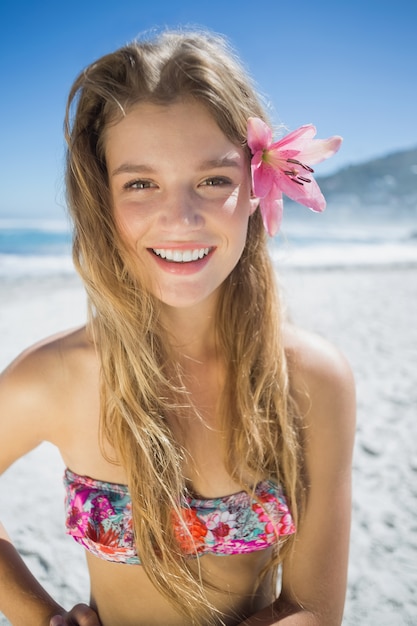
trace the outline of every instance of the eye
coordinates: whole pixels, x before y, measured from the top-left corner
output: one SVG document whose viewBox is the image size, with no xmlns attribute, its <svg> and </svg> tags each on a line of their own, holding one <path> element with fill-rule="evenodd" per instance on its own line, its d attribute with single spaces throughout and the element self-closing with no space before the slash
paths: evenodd
<svg viewBox="0 0 417 626">
<path fill-rule="evenodd" d="M 211 177 L 204 180 L 201 184 L 203 186 L 211 186 L 209 187 L 221 186 L 231 184 L 231 180 L 227 177 L 215 176 L 216 177 Z"/>
<path fill-rule="evenodd" d="M 135 180 L 129 181 L 123 185 L 123 188 L 127 190 L 143 190 L 151 188 L 155 188 L 157 186 L 152 181 L 144 179 L 137 179 Z"/>
</svg>

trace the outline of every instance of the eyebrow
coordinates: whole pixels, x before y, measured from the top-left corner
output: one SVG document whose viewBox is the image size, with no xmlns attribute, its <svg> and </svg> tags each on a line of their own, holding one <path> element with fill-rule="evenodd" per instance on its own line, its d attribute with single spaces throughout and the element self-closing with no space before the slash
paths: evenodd
<svg viewBox="0 0 417 626">
<path fill-rule="evenodd" d="M 111 177 L 119 174 L 128 173 L 139 173 L 150 174 L 154 172 L 154 170 L 152 167 L 144 165 L 129 163 L 124 163 L 117 167 L 111 173 Z"/>
<path fill-rule="evenodd" d="M 236 157 L 226 157 L 210 159 L 202 162 L 197 168 L 202 171 L 209 169 L 228 167 L 241 168 L 241 160 L 240 155 Z M 111 172 L 111 176 L 115 176 L 119 174 L 129 173 L 130 174 L 135 173 L 148 174 L 152 174 L 156 171 L 153 167 L 142 164 L 137 164 L 126 162 L 117 167 Z"/>
<path fill-rule="evenodd" d="M 206 169 L 211 169 L 225 167 L 233 167 L 240 168 L 242 159 L 239 155 L 235 157 L 226 157 L 211 159 L 205 161 L 200 164 L 199 169 L 203 170 Z"/>
</svg>

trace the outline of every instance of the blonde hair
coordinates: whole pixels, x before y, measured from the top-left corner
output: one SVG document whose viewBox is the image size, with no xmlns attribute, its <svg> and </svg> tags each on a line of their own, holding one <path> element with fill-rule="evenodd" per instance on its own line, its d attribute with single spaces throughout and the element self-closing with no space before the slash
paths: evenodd
<svg viewBox="0 0 417 626">
<path fill-rule="evenodd" d="M 206 596 L 207 583 L 190 570 L 173 534 L 173 510 L 180 517 L 179 505 L 186 486 L 182 470 L 185 451 L 172 434 L 165 417 L 180 414 L 193 408 L 181 381 L 181 372 L 171 360 L 159 314 L 159 303 L 129 270 L 128 252 L 119 237 L 113 219 L 104 154 L 105 131 L 108 125 L 116 122 L 140 101 L 166 105 L 186 96 L 204 104 L 228 139 L 249 152 L 245 141 L 248 116 L 266 117 L 251 81 L 222 37 L 199 33 L 165 32 L 152 41 L 134 42 L 96 61 L 78 76 L 70 92 L 66 117 L 68 205 L 74 222 L 73 252 L 75 265 L 84 282 L 90 302 L 90 325 L 101 363 L 101 424 L 103 440 L 110 441 L 127 474 L 132 503 L 135 537 L 143 567 L 153 583 L 191 623 L 218 623 L 219 618 Z M 289 391 L 289 380 L 281 333 L 281 312 L 261 218 L 258 210 L 250 217 L 246 244 L 241 259 L 222 286 L 217 313 L 218 350 L 227 366 L 225 387 L 218 408 L 227 441 L 227 469 L 244 490 L 252 491 L 243 476 L 273 477 L 283 485 L 296 518 L 299 489 L 297 417 Z M 283 543 L 267 568 L 276 568 L 292 541 Z"/>
</svg>

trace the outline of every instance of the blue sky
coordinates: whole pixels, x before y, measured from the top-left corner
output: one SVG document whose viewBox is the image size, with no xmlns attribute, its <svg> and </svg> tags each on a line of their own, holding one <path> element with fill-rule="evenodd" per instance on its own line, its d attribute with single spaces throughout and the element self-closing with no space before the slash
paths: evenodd
<svg viewBox="0 0 417 626">
<path fill-rule="evenodd" d="M 317 126 L 319 138 L 340 133 L 344 138 L 342 149 L 333 159 L 317 167 L 318 174 L 325 174 L 344 166 L 417 145 L 417 0 L 331 0 L 265 0 L 261 2 L 240 0 L 75 0 L 71 2 L 2 0 L 0 10 L 0 216 L 60 217 L 64 214 L 63 179 L 64 146 L 62 136 L 62 123 L 67 93 L 76 74 L 90 62 L 152 28 L 191 25 L 208 28 L 227 36 L 254 77 L 260 90 L 272 102 L 274 122 L 283 122 L 290 130 L 310 121 Z"/>
</svg>

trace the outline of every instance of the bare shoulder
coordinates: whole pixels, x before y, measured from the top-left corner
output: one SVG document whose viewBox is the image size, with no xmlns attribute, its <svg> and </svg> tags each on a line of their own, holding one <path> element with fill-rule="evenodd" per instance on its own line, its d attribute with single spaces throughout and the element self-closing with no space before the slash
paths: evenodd
<svg viewBox="0 0 417 626">
<path fill-rule="evenodd" d="M 74 392 L 91 374 L 95 367 L 96 362 L 94 350 L 84 328 L 68 331 L 48 338 L 27 349 L 12 362 L 0 376 L 0 439 L 5 443 L 0 462 L 0 470 L 7 466 L 17 458 L 45 440 L 54 441 L 60 432 L 65 433 L 66 417 L 77 396 Z"/>
<path fill-rule="evenodd" d="M 303 393 L 304 389 L 310 396 L 320 393 L 320 395 L 345 392 L 351 394 L 354 390 L 354 380 L 351 367 L 345 356 L 329 341 L 318 335 L 292 325 L 286 325 L 284 331 L 285 350 L 287 358 L 292 388 L 295 393 Z"/>
<path fill-rule="evenodd" d="M 356 398 L 354 376 L 349 363 L 345 357 L 332 343 L 317 335 L 290 325 L 285 328 L 284 334 L 290 381 L 291 391 L 299 406 L 312 441 L 316 434 L 321 448 L 325 441 L 336 451 L 344 447 L 348 455 L 352 447 L 356 422 Z"/>
<path fill-rule="evenodd" d="M 9 384 L 23 384 L 34 389 L 38 387 L 50 387 L 50 381 L 57 382 L 69 373 L 75 365 L 79 366 L 85 358 L 91 354 L 92 348 L 91 344 L 88 340 L 85 327 L 63 332 L 47 338 L 33 345 L 20 354 L 3 372 L 0 379 L 3 386 L 5 381 Z"/>
</svg>

